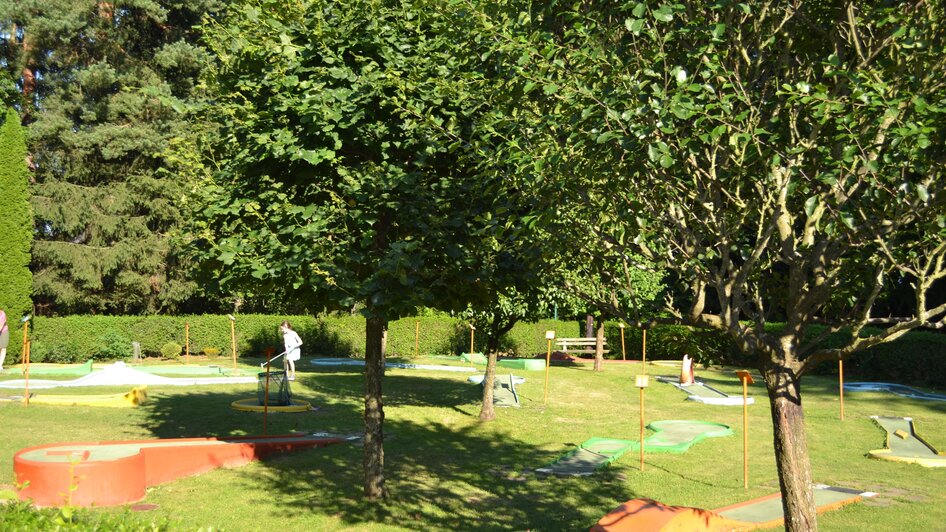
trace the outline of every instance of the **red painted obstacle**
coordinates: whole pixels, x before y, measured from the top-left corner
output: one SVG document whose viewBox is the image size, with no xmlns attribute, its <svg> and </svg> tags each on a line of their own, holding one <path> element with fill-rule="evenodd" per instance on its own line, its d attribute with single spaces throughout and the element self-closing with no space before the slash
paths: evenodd
<svg viewBox="0 0 946 532">
<path fill-rule="evenodd" d="M 14 468 L 20 499 L 30 499 L 38 506 L 111 506 L 137 501 L 143 498 L 147 487 L 221 467 L 239 466 L 273 453 L 324 446 L 345 441 L 337 437 L 318 437 L 303 435 L 280 435 L 233 438 L 195 438 L 50 444 L 22 449 L 14 455 Z"/>
</svg>

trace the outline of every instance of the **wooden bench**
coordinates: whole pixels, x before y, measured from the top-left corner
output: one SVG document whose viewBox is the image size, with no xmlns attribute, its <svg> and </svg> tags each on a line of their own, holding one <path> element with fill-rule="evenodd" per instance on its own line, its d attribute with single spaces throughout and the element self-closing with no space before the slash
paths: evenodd
<svg viewBox="0 0 946 532">
<path fill-rule="evenodd" d="M 556 344 L 560 347 L 559 351 L 566 353 L 580 352 L 583 353 L 594 353 L 597 341 L 595 337 L 585 337 L 583 338 L 556 338 Z M 604 339 L 603 344 L 604 349 L 602 353 L 608 353 L 611 351 L 607 349 L 607 341 Z M 571 345 L 577 348 L 570 348 Z"/>
</svg>

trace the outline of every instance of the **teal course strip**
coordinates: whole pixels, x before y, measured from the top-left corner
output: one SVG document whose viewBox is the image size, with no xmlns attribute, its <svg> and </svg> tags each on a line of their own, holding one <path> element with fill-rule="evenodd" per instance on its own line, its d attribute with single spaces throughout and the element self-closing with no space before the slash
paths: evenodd
<svg viewBox="0 0 946 532">
<path fill-rule="evenodd" d="M 783 510 L 781 496 L 763 498 L 757 502 L 741 505 L 736 505 L 728 510 L 718 511 L 719 515 L 732 520 L 753 523 L 767 523 L 778 519 L 783 516 Z M 816 506 L 819 510 L 823 507 L 829 508 L 849 502 L 853 502 L 863 496 L 871 496 L 875 495 L 869 492 L 863 493 L 857 490 L 821 485 L 814 485 L 812 491 Z"/>
<path fill-rule="evenodd" d="M 493 405 L 501 407 L 519 407 L 520 405 L 518 394 L 515 388 L 515 382 L 525 382 L 525 379 L 510 374 L 506 376 L 495 375 L 494 379 L 493 396 Z M 468 378 L 468 381 L 477 384 L 484 384 L 485 379 L 485 375 L 479 375 Z"/>
<path fill-rule="evenodd" d="M 596 470 L 614 461 L 629 450 L 639 450 L 638 441 L 603 438 L 591 438 L 577 448 L 565 454 L 549 465 L 535 470 L 539 472 L 561 475 L 581 476 L 590 475 Z M 734 433 L 729 426 L 719 423 L 685 420 L 667 420 L 654 422 L 647 426 L 656 432 L 644 440 L 645 452 L 658 452 L 683 453 L 697 443 L 707 438 L 730 436 Z"/>
</svg>

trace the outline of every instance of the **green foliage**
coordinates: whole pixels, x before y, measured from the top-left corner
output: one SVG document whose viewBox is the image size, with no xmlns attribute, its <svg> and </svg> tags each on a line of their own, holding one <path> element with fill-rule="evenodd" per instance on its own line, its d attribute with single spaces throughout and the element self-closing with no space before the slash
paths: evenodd
<svg viewBox="0 0 946 532">
<path fill-rule="evenodd" d="M 109 360 L 124 359 L 132 355 L 133 349 L 130 338 L 113 329 L 107 329 L 102 335 L 98 337 L 92 351 L 92 357 L 99 360 Z"/>
<path fill-rule="evenodd" d="M 28 173 L 26 159 L 25 130 L 21 127 L 19 115 L 10 108 L 3 117 L 3 121 L 0 125 L 0 251 L 0 307 L 6 314 L 11 337 L 7 353 L 15 359 L 20 355 L 21 343 L 16 341 L 17 319 L 32 312 L 31 296 L 33 279 L 29 268 L 33 235 L 33 218 L 29 202 Z"/>
<path fill-rule="evenodd" d="M 178 530 L 182 528 L 172 526 L 165 518 L 155 522 L 127 511 L 117 514 L 105 513 L 71 507 L 38 509 L 23 501 L 15 501 L 0 505 L 0 523 L 3 523 L 3 530 L 11 532 L 27 532 L 43 530 L 49 530 L 77 532 L 94 532 L 104 530 L 120 532 L 135 532 L 139 531 L 156 532 Z"/>
<path fill-rule="evenodd" d="M 165 170 L 165 152 L 171 140 L 186 128 L 179 112 L 194 93 L 198 72 L 208 64 L 207 54 L 197 45 L 195 28 L 203 15 L 215 12 L 218 0 L 186 2 L 162 0 L 116 5 L 99 2 L 13 0 L 0 4 L 0 27 L 17 27 L 18 33 L 0 38 L 0 63 L 28 92 L 21 105 L 23 121 L 29 128 L 28 146 L 33 167 L 32 205 L 37 221 L 32 263 L 34 296 L 40 312 L 49 315 L 72 313 L 144 313 L 179 309 L 197 290 L 169 237 L 180 221 L 181 178 Z"/>
<path fill-rule="evenodd" d="M 491 92 L 488 86 L 466 81 L 467 69 L 478 69 L 479 54 L 458 54 L 455 39 L 471 21 L 446 4 L 417 5 L 368 2 L 277 2 L 279 9 L 260 10 L 254 1 L 236 3 L 224 18 L 208 27 L 208 40 L 220 63 L 206 78 L 214 97 L 200 118 L 219 124 L 220 137 L 209 149 L 208 160 L 223 161 L 217 172 L 195 182 L 194 248 L 210 274 L 231 289 L 279 293 L 290 299 L 321 302 L 331 311 L 363 304 L 362 311 L 394 320 L 420 306 L 459 311 L 472 301 L 487 298 L 499 288 L 527 277 L 539 254 L 514 253 L 515 245 L 532 241 L 520 203 L 526 197 L 513 191 L 519 179 L 478 149 L 488 130 L 475 128 Z"/>
<path fill-rule="evenodd" d="M 214 358 L 220 355 L 221 351 L 220 349 L 212 347 L 206 347 L 201 350 L 201 353 L 209 357 Z"/>
<path fill-rule="evenodd" d="M 176 359 L 180 358 L 182 352 L 183 346 L 175 342 L 168 342 L 162 346 L 161 353 L 164 358 L 171 359 Z"/>
</svg>

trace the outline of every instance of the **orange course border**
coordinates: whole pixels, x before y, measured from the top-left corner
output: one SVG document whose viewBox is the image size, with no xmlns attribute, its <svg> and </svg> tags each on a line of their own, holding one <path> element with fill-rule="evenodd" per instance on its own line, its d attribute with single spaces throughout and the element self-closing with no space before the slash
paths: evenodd
<svg viewBox="0 0 946 532">
<path fill-rule="evenodd" d="M 592 532 L 608 532 L 629 531 L 639 532 L 658 531 L 663 532 L 752 530 L 779 527 L 783 522 L 780 493 L 776 493 L 714 510 L 708 510 L 682 506 L 669 506 L 654 500 L 641 498 L 629 500 L 604 516 L 591 528 Z M 818 513 L 839 508 L 844 505 L 859 501 L 863 497 L 873 497 L 874 493 L 817 484 L 812 486 Z"/>
<path fill-rule="evenodd" d="M 225 438 L 190 438 L 47 444 L 19 450 L 14 456 L 14 470 L 20 500 L 31 499 L 36 506 L 113 506 L 141 500 L 147 487 L 218 468 L 240 466 L 274 453 L 324 446 L 342 442 L 343 438 L 291 434 L 285 435 Z"/>
</svg>

